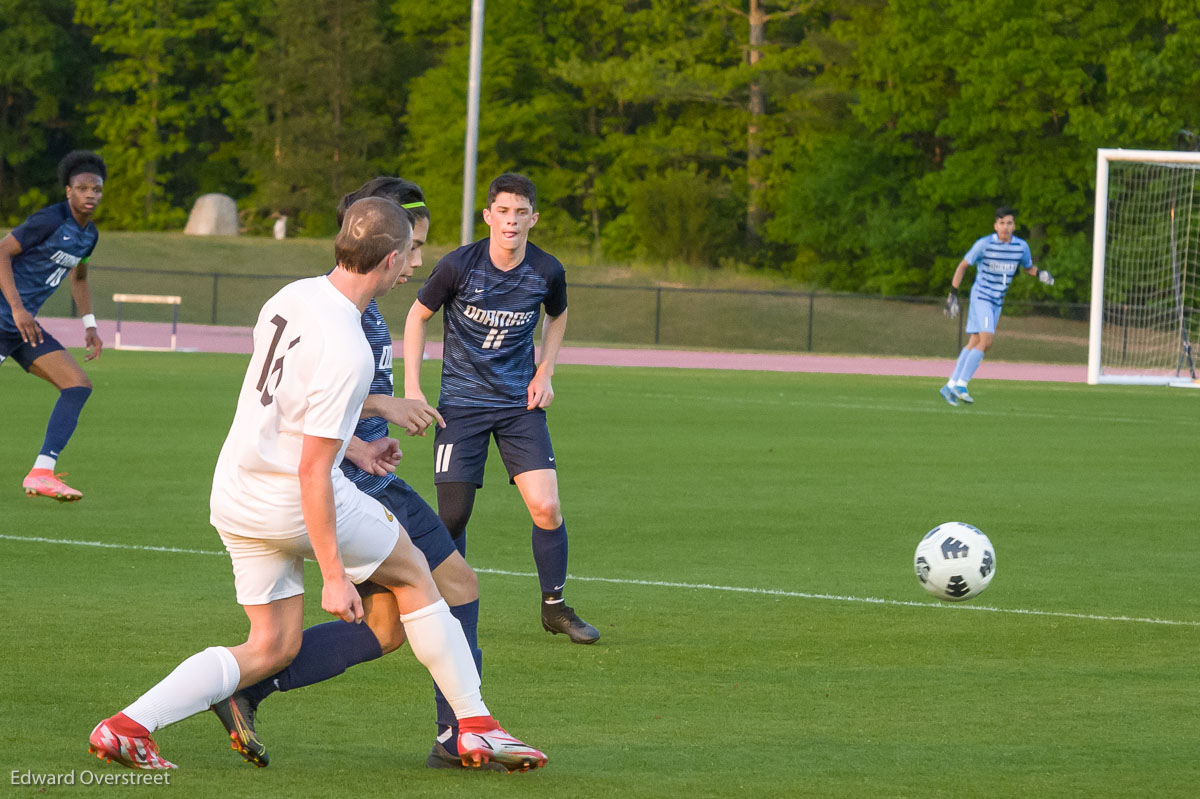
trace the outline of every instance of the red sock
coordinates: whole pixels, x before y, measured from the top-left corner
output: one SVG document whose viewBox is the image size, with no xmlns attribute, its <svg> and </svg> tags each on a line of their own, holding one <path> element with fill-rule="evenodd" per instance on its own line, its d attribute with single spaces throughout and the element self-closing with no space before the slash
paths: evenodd
<svg viewBox="0 0 1200 799">
<path fill-rule="evenodd" d="M 484 733 L 499 728 L 499 725 L 493 717 L 489 715 L 464 718 L 458 720 L 460 733 L 465 732 Z"/>
<path fill-rule="evenodd" d="M 146 737 L 150 735 L 149 730 L 121 712 L 112 717 L 108 721 L 108 725 L 115 733 L 128 737 Z"/>
</svg>

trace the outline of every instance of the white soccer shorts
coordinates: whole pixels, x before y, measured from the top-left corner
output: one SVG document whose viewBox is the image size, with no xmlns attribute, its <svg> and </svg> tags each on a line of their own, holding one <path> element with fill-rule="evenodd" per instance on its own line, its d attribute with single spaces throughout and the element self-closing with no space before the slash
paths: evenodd
<svg viewBox="0 0 1200 799">
<path fill-rule="evenodd" d="M 217 530 L 231 557 L 238 604 L 261 605 L 303 593 L 303 560 L 316 560 L 307 534 L 281 539 L 252 538 Z M 347 574 L 356 584 L 368 579 L 394 550 L 402 530 L 401 525 L 380 502 L 356 489 L 349 493 L 336 509 L 336 520 L 338 547 Z"/>
</svg>

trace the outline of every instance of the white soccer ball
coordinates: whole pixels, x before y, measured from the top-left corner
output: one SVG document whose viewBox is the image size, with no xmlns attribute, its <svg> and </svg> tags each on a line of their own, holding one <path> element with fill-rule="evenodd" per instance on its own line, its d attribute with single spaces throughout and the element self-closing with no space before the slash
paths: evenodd
<svg viewBox="0 0 1200 799">
<path fill-rule="evenodd" d="M 947 601 L 963 601 L 978 595 L 989 585 L 996 571 L 995 550 L 987 536 L 977 528 L 961 522 L 946 522 L 928 532 L 918 544 L 914 558 L 914 568 L 923 588 L 935 597 Z"/>
</svg>

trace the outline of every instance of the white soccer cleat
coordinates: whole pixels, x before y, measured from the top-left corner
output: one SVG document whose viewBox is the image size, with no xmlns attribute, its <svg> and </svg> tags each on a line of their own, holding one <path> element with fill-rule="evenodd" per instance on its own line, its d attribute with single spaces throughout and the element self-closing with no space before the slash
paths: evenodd
<svg viewBox="0 0 1200 799">
<path fill-rule="evenodd" d="M 460 731 L 458 742 L 458 752 L 464 766 L 471 768 L 478 768 L 490 762 L 499 763 L 510 771 L 527 771 L 545 766 L 548 759 L 545 754 L 510 735 L 499 726 L 485 732 Z"/>
</svg>

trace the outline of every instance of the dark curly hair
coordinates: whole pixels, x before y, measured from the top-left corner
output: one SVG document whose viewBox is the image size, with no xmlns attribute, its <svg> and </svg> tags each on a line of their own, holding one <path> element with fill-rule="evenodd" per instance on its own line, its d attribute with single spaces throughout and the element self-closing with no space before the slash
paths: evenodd
<svg viewBox="0 0 1200 799">
<path fill-rule="evenodd" d="M 107 180 L 107 168 L 102 158 L 94 152 L 85 150 L 77 150 L 71 152 L 62 159 L 58 166 L 58 174 L 60 182 L 64 187 L 69 186 L 71 179 L 77 174 L 86 173 L 98 175 L 102 180 Z"/>
</svg>

